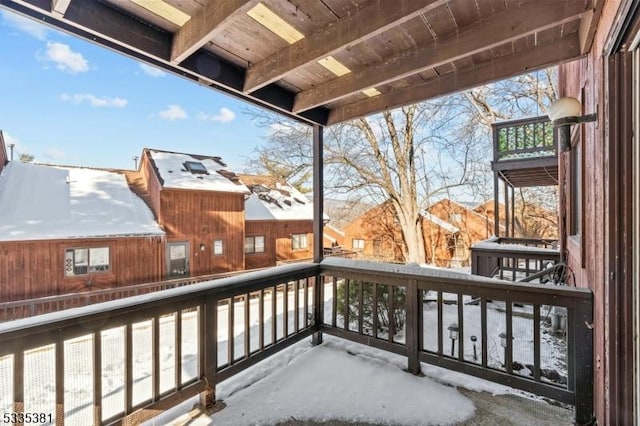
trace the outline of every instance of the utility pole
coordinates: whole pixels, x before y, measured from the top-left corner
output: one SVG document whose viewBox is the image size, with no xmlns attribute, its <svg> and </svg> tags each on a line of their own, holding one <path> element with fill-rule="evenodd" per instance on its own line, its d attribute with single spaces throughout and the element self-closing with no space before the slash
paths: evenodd
<svg viewBox="0 0 640 426">
<path fill-rule="evenodd" d="M 13 161 L 14 153 L 14 148 L 15 144 L 13 143 L 8 144 L 8 146 L 10 149 L 10 161 Z"/>
</svg>

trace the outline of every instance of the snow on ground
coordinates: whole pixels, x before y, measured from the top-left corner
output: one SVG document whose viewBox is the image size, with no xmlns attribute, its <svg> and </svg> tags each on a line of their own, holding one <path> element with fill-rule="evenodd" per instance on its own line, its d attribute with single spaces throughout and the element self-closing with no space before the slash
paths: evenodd
<svg viewBox="0 0 640 426">
<path fill-rule="evenodd" d="M 291 420 L 313 420 L 317 421 L 340 420 L 352 423 L 397 424 L 409 425 L 452 424 L 466 420 L 476 411 L 473 403 L 452 387 L 438 383 L 431 379 L 412 375 L 401 370 L 406 363 L 406 358 L 325 335 L 325 343 L 317 347 L 312 347 L 307 339 L 218 385 L 217 396 L 227 406 L 210 417 L 203 415 L 190 421 L 189 425 L 266 425 Z M 155 419 L 152 423 L 159 425 L 168 421 L 167 417 Z M 187 420 L 183 416 L 173 424 L 179 424 Z"/>
<path fill-rule="evenodd" d="M 124 175 L 110 171 L 82 168 L 68 168 L 24 163 L 12 160 L 5 168 L 0 176 L 0 241 L 49 239 L 79 237 L 98 237 L 122 235 L 164 235 L 146 204 L 130 190 Z"/>
</svg>

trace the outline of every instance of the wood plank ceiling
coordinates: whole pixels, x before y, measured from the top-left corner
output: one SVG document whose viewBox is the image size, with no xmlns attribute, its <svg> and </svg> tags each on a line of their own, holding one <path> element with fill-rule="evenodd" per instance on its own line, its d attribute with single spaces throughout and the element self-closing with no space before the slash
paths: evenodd
<svg viewBox="0 0 640 426">
<path fill-rule="evenodd" d="M 1 6 L 211 87 L 309 123 L 328 125 L 439 96 L 575 59 L 588 52 L 604 0 L 0 0 Z"/>
</svg>

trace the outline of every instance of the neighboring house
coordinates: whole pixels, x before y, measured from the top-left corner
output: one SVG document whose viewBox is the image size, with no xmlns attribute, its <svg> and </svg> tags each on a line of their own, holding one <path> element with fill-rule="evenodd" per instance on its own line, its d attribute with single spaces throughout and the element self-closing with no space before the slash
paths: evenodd
<svg viewBox="0 0 640 426">
<path fill-rule="evenodd" d="M 494 222 L 495 218 L 495 203 L 493 199 L 491 199 L 472 208 L 472 210 L 480 214 L 485 217 L 486 230 L 486 234 L 490 236 L 494 235 L 495 231 L 495 226 Z M 503 227 L 505 222 L 505 212 L 506 208 L 504 204 L 500 203 L 499 205 L 500 217 L 500 226 Z"/>
<path fill-rule="evenodd" d="M 244 243 L 245 269 L 250 269 L 271 266 L 283 261 L 309 259 L 313 258 L 313 204 L 302 194 L 294 188 L 270 176 L 240 175 L 241 181 L 248 187 L 251 192 L 245 202 L 245 230 Z"/>
<path fill-rule="evenodd" d="M 130 182 L 150 205 L 159 224 L 166 233 L 167 248 L 165 255 L 165 278 L 177 278 L 241 270 L 245 268 L 243 244 L 245 226 L 244 203 L 250 192 L 235 173 L 230 171 L 220 157 L 196 155 L 151 149 L 144 149 L 141 157 L 137 179 L 130 174 Z"/>
<path fill-rule="evenodd" d="M 374 207 L 357 218 L 344 228 L 344 245 L 346 249 L 357 252 L 360 258 L 393 262 L 405 262 L 404 247 L 402 232 L 391 204 L 387 202 Z M 425 240 L 425 248 L 427 260 L 431 263 L 440 266 L 449 266 L 453 263 L 457 265 L 457 259 L 453 260 L 459 253 L 459 229 L 427 212 L 423 212 L 423 232 Z"/>
<path fill-rule="evenodd" d="M 0 301 L 9 301 L 112 287 L 128 284 L 158 281 L 162 278 L 165 234 L 154 219 L 152 213 L 142 200 L 131 191 L 123 174 L 113 171 L 84 168 L 40 165 L 12 161 L 5 165 L 0 176 Z M 6 163 L 0 157 L 0 165 Z M 0 147 L 0 156 L 5 152 Z"/>
<path fill-rule="evenodd" d="M 460 243 L 460 247 L 458 253 L 459 262 L 465 265 L 469 265 L 470 255 L 470 247 L 475 243 L 487 239 L 493 235 L 494 225 L 493 220 L 473 210 L 458 202 L 445 198 L 429 206 L 426 210 L 438 218 L 459 228 L 459 232 L 458 236 Z"/>
<path fill-rule="evenodd" d="M 515 236 L 525 238 L 558 239 L 558 216 L 557 212 L 548 210 L 538 205 L 530 203 L 525 204 L 517 202 L 515 210 Z M 495 214 L 494 200 L 492 199 L 473 208 L 473 210 L 487 218 L 487 230 L 490 235 L 494 233 L 494 225 L 493 221 Z M 500 204 L 500 214 L 501 228 L 504 228 L 505 216 L 505 208 L 504 204 Z"/>
<path fill-rule="evenodd" d="M 1 130 L 0 131 L 0 173 L 1 173 L 4 167 L 8 162 L 9 160 L 6 149 L 4 141 L 4 136 Z"/>
</svg>

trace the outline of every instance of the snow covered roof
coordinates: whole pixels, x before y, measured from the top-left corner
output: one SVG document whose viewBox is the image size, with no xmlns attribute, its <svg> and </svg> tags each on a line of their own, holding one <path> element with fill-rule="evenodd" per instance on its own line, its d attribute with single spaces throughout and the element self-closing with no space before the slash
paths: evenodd
<svg viewBox="0 0 640 426">
<path fill-rule="evenodd" d="M 459 228 L 426 211 L 422 211 L 422 216 L 433 223 L 441 227 L 447 231 L 451 233 L 456 233 L 460 231 Z"/>
<path fill-rule="evenodd" d="M 124 175 L 114 172 L 94 169 L 41 165 L 10 161 L 0 175 L 0 241 L 10 241 L 138 235 L 165 235 L 162 230 L 155 221 L 152 212 L 144 202 L 130 190 Z"/>
<path fill-rule="evenodd" d="M 188 189 L 249 194 L 249 189 L 241 183 L 236 174 L 230 171 L 220 157 L 214 157 L 147 149 L 146 151 L 151 158 L 162 181 L 164 188 Z"/>
<path fill-rule="evenodd" d="M 313 220 L 313 203 L 295 188 L 287 184 L 281 183 L 271 177 L 248 175 L 241 175 L 241 180 L 248 186 L 251 191 L 251 195 L 245 202 L 245 220 L 255 221 L 262 220 Z"/>
</svg>

